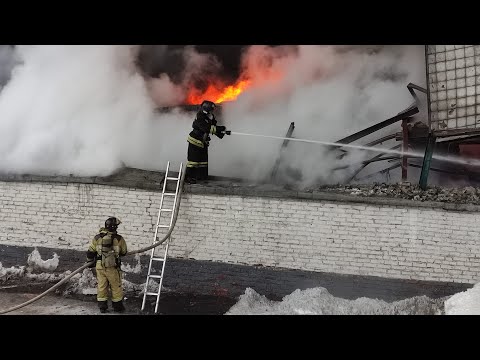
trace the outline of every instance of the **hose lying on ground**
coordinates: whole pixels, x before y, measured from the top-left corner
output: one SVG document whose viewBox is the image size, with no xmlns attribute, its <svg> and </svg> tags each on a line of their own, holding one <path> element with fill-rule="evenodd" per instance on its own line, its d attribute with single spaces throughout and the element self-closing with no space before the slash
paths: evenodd
<svg viewBox="0 0 480 360">
<path fill-rule="evenodd" d="M 185 175 L 186 171 L 182 171 L 183 169 L 181 168 L 182 173 L 180 178 L 179 189 L 171 225 L 166 235 L 160 240 L 155 242 L 151 245 L 140 249 L 128 252 L 125 256 L 131 255 L 147 251 L 156 247 L 160 245 L 167 240 L 170 236 L 175 226 L 178 214 L 183 187 Z M 32 303 L 38 300 L 47 294 L 58 288 L 61 285 L 78 273 L 82 271 L 92 265 L 94 261 L 93 260 L 86 263 L 66 277 L 53 286 L 37 296 L 31 299 L 24 303 L 15 306 L 9 309 L 5 310 L 0 310 L 0 315 L 19 309 Z"/>
</svg>

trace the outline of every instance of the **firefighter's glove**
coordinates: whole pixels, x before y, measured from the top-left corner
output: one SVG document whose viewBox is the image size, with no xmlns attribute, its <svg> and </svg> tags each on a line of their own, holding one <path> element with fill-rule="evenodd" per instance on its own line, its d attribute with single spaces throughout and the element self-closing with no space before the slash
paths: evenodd
<svg viewBox="0 0 480 360">
<path fill-rule="evenodd" d="M 216 134 L 221 140 L 225 135 L 226 127 L 224 126 L 217 126 L 216 129 Z"/>
<path fill-rule="evenodd" d="M 89 251 L 87 251 L 87 263 L 91 262 L 88 267 L 90 268 L 94 268 L 96 266 L 97 254 L 93 252 Z"/>
</svg>

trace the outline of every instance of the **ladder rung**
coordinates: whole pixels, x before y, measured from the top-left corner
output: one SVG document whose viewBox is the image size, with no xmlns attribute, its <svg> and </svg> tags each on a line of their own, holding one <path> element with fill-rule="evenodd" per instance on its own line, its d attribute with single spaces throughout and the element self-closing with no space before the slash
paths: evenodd
<svg viewBox="0 0 480 360">
<path fill-rule="evenodd" d="M 160 211 L 167 212 L 171 212 L 174 210 L 170 209 L 160 209 Z"/>
<path fill-rule="evenodd" d="M 159 296 L 158 295 L 158 293 L 150 292 L 146 292 L 145 295 Z"/>
<path fill-rule="evenodd" d="M 178 181 L 179 179 L 180 178 L 172 177 L 168 177 L 165 179 L 169 180 L 173 180 Z"/>
<path fill-rule="evenodd" d="M 152 257 L 151 260 L 158 261 L 165 261 L 164 258 L 162 258 Z"/>
<path fill-rule="evenodd" d="M 168 228 L 171 226 L 169 225 L 159 225 L 156 227 L 163 228 Z"/>
<path fill-rule="evenodd" d="M 165 195 L 174 196 L 177 194 L 175 193 L 169 193 L 165 192 L 165 193 L 162 194 Z"/>
<path fill-rule="evenodd" d="M 152 278 L 161 279 L 162 277 L 162 275 L 148 275 L 148 277 Z"/>
</svg>

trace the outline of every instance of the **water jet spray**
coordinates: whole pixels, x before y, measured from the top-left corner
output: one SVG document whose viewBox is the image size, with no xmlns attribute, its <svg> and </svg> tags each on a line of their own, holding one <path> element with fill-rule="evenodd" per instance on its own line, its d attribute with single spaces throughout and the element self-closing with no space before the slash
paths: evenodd
<svg viewBox="0 0 480 360">
<path fill-rule="evenodd" d="M 290 137 L 288 138 L 275 136 L 245 133 L 229 131 L 230 135 L 234 135 L 258 137 L 301 142 L 318 144 L 327 146 L 347 148 L 368 151 L 372 151 L 387 154 L 392 154 L 411 157 L 414 158 L 423 158 L 425 154 L 418 152 L 406 152 L 399 150 L 381 148 L 369 146 L 347 144 L 306 139 L 301 139 Z M 480 166 L 480 160 L 468 158 L 468 159 L 457 157 L 437 155 L 433 155 L 434 159 L 446 162 L 454 163 L 462 165 L 475 166 Z"/>
</svg>

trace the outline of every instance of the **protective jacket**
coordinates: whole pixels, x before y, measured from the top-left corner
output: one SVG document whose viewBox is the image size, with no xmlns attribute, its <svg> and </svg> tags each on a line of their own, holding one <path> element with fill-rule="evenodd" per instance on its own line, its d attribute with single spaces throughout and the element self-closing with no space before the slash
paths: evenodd
<svg viewBox="0 0 480 360">
<path fill-rule="evenodd" d="M 214 115 L 203 110 L 197 111 L 197 113 L 192 125 L 193 129 L 190 133 L 187 139 L 188 142 L 193 145 L 201 148 L 205 148 L 209 146 L 209 141 L 211 140 L 210 135 L 215 135 L 220 138 L 223 138 L 224 134 L 221 132 L 226 130 L 224 126 L 217 126 L 217 121 Z"/>
<path fill-rule="evenodd" d="M 104 228 L 101 228 L 99 234 L 96 234 L 89 246 L 87 253 L 87 260 L 90 261 L 96 259 L 96 269 L 116 268 L 120 268 L 120 257 L 126 255 L 127 251 L 127 246 L 123 237 L 115 231 L 114 233 Z"/>
<path fill-rule="evenodd" d="M 192 125 L 193 129 L 190 133 L 187 139 L 189 144 L 188 147 L 186 175 L 188 179 L 204 180 L 208 179 L 208 148 L 210 139 L 210 135 L 215 134 L 218 138 L 223 138 L 226 130 L 225 126 L 218 126 L 215 118 L 213 114 L 204 110 L 197 111 L 197 113 Z"/>
</svg>

